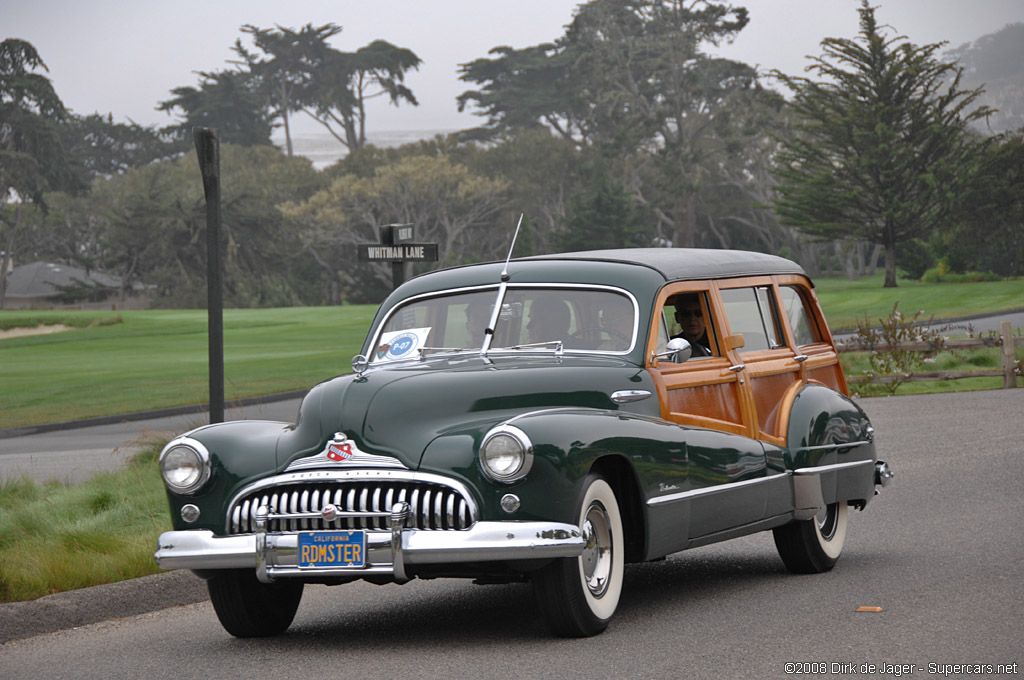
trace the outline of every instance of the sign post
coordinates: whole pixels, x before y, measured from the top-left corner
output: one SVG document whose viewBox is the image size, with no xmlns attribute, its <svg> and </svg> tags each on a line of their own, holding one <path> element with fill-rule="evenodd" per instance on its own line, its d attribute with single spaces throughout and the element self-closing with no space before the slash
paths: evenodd
<svg viewBox="0 0 1024 680">
<path fill-rule="evenodd" d="M 392 262 L 393 289 L 405 282 L 405 262 L 438 261 L 438 243 L 411 243 L 415 229 L 409 224 L 380 226 L 380 235 L 381 239 L 379 244 L 357 244 L 359 261 L 382 262 Z"/>
<path fill-rule="evenodd" d="M 220 248 L 221 228 L 221 191 L 219 142 L 216 129 L 193 127 L 193 137 L 203 181 L 207 212 L 206 238 L 207 244 L 208 322 L 209 390 L 210 423 L 224 422 L 223 308 L 223 292 Z"/>
</svg>

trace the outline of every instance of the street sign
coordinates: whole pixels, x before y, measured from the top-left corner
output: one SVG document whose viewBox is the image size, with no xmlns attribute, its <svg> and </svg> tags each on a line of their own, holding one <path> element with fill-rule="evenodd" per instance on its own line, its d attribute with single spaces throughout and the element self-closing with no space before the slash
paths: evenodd
<svg viewBox="0 0 1024 680">
<path fill-rule="evenodd" d="M 409 224 L 404 224 L 402 225 L 391 225 L 392 238 L 394 244 L 411 241 L 414 236 L 414 232 L 413 225 Z"/>
<path fill-rule="evenodd" d="M 402 262 L 411 261 L 415 262 L 438 261 L 438 243 L 403 243 L 399 245 L 357 244 L 358 259 L 362 261 L 391 262 Z"/>
<path fill-rule="evenodd" d="M 382 262 L 390 262 L 392 266 L 393 287 L 396 288 L 405 281 L 405 262 L 425 262 L 438 260 L 438 243 L 414 243 L 408 242 L 414 237 L 414 226 L 410 224 L 393 224 L 380 227 L 380 244 L 357 244 L 357 256 L 359 261 Z"/>
</svg>

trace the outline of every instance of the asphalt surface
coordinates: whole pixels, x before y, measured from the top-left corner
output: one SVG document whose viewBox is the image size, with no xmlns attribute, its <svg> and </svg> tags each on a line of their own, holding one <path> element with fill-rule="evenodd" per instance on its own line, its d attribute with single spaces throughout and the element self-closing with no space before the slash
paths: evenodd
<svg viewBox="0 0 1024 680">
<path fill-rule="evenodd" d="M 892 486 L 862 514 L 855 512 L 856 539 L 840 563 L 850 565 L 847 575 L 857 603 L 903 607 L 900 623 L 856 619 L 871 631 L 881 626 L 891 643 L 907 649 L 910 640 L 933 640 L 952 634 L 982 650 L 1007 648 L 1006 635 L 1018 641 L 1022 625 L 1024 542 L 1019 533 L 1021 458 L 1024 453 L 1024 389 L 864 399 L 860 402 L 876 426 L 880 457 L 892 463 L 896 476 Z M 205 601 L 205 584 L 189 572 L 170 572 L 124 582 L 52 595 L 34 601 L 0 605 L 0 643 Z M 773 581 L 782 569 L 765 534 L 673 555 L 667 562 L 631 566 L 631 589 L 656 598 L 656 584 L 678 583 L 673 574 L 687 582 L 696 577 L 716 592 L 733 593 L 736 587 L 749 590 L 758 579 L 771 582 L 755 587 L 785 587 L 789 596 L 811 598 L 792 607 L 820 608 L 803 586 L 817 581 Z M 479 599 L 487 612 L 497 596 L 500 607 L 514 607 L 529 591 L 513 585 L 504 590 L 472 589 L 500 594 L 466 596 L 464 582 L 443 580 L 402 585 L 403 600 L 394 606 L 424 617 L 430 608 L 447 609 L 451 597 Z M 309 617 L 329 616 L 336 626 L 338 613 L 354 608 L 363 628 L 375 625 L 375 606 L 386 606 L 381 587 L 353 583 L 340 589 L 320 587 L 299 612 Z M 623 618 L 644 620 L 649 615 L 627 604 Z M 511 612 L 511 623 L 535 620 L 533 611 Z M 205 624 L 217 626 L 207 603 L 202 612 Z M 981 622 L 958 622 L 958 618 L 978 612 Z M 700 607 L 715 607 L 711 593 Z M 394 620 L 384 626 L 398 635 Z M 333 605 L 313 603 L 339 598 Z M 174 620 L 186 614 L 167 613 Z"/>
</svg>

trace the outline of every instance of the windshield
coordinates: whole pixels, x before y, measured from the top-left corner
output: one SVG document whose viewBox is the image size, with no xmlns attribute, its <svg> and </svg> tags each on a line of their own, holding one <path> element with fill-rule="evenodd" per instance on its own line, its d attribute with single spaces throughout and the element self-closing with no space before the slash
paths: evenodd
<svg viewBox="0 0 1024 680">
<path fill-rule="evenodd" d="M 623 353 L 632 348 L 636 329 L 635 306 L 629 296 L 611 289 L 540 287 L 510 287 L 506 291 L 495 328 L 490 350 L 516 349 L 528 346 L 551 350 L 555 349 Z M 498 294 L 497 287 L 462 293 L 415 299 L 395 308 L 383 326 L 371 359 L 373 363 L 415 358 L 420 350 L 443 351 L 480 351 L 484 344 L 484 335 Z"/>
</svg>

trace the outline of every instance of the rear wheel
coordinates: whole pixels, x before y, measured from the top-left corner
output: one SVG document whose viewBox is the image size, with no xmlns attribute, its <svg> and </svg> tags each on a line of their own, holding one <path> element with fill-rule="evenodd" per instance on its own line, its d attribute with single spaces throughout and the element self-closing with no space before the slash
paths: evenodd
<svg viewBox="0 0 1024 680">
<path fill-rule="evenodd" d="M 776 547 L 787 569 L 795 573 L 821 573 L 832 569 L 840 556 L 845 542 L 848 514 L 848 505 L 844 502 L 832 503 L 810 520 L 794 522 L 774 529 L 773 533 Z"/>
<path fill-rule="evenodd" d="M 235 637 L 265 637 L 279 634 L 285 631 L 293 620 L 302 596 L 303 582 L 285 580 L 266 585 L 259 581 L 252 570 L 239 570 L 226 572 L 207 581 L 210 598 L 218 618 L 226 631 Z"/>
<path fill-rule="evenodd" d="M 578 522 L 587 545 L 579 557 L 558 559 L 534 574 L 532 581 L 537 603 L 554 634 L 566 637 L 584 637 L 598 634 L 606 628 L 617 607 L 622 588 L 624 563 L 623 558 L 624 541 L 621 516 L 616 498 L 609 484 L 599 475 L 591 473 L 585 481 L 578 512 Z"/>
</svg>

